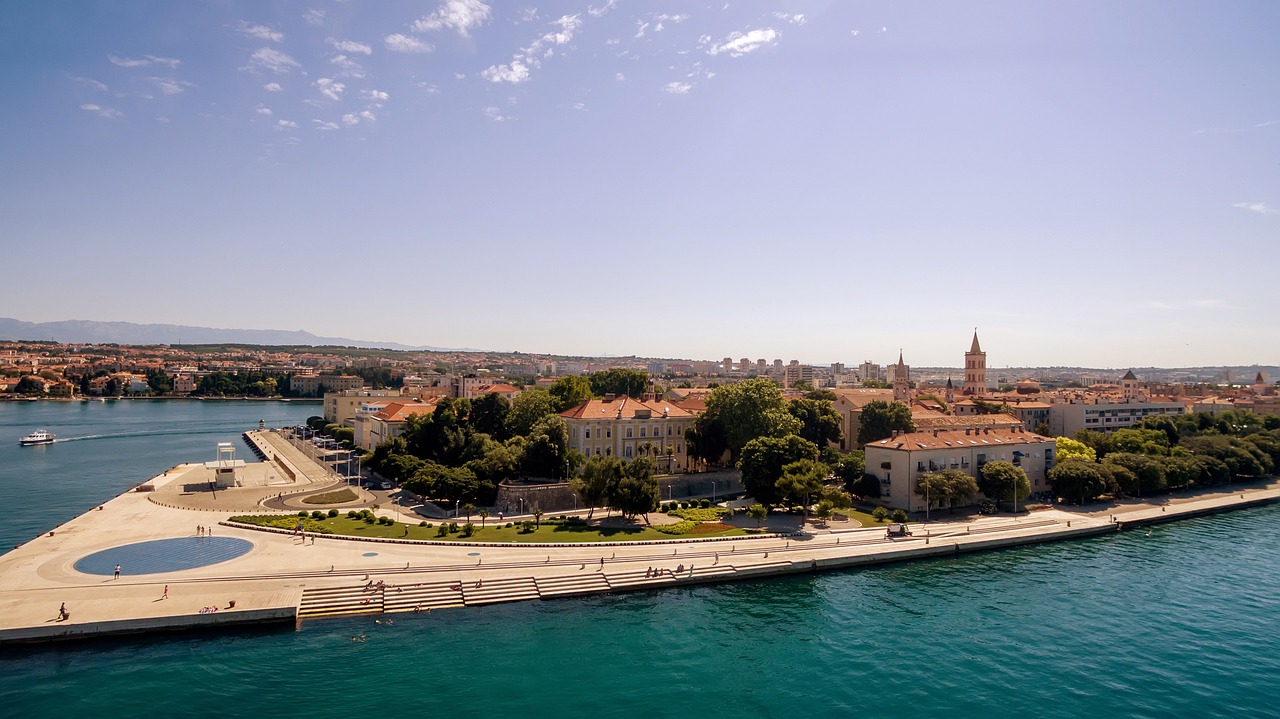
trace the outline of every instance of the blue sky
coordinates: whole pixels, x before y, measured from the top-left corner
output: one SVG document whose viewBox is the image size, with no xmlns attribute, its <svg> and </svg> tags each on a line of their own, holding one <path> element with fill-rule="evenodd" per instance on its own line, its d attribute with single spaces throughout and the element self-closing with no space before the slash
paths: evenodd
<svg viewBox="0 0 1280 719">
<path fill-rule="evenodd" d="M 606 2 L 432 2 L 5 3 L 0 38 L 6 89 L 0 152 L 0 242 L 9 264 L 0 288 L 0 315 L 31 321 L 85 319 L 287 329 L 364 339 L 535 352 L 887 362 L 901 347 L 912 365 L 958 365 L 977 325 L 991 364 L 1123 366 L 1280 363 L 1280 248 L 1280 4 L 1269 2 Z"/>
</svg>

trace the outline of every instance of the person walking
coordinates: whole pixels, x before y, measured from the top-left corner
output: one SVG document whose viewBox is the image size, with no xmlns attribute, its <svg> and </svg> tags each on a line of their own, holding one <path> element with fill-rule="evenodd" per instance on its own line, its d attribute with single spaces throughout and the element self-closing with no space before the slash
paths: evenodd
<svg viewBox="0 0 1280 719">
<path fill-rule="evenodd" d="M 164 587 L 161 599 L 164 600 L 168 598 L 168 587 L 167 583 Z"/>
<path fill-rule="evenodd" d="M 120 576 L 121 572 L 121 564 L 116 564 L 114 570 L 114 579 L 118 580 Z"/>
</svg>

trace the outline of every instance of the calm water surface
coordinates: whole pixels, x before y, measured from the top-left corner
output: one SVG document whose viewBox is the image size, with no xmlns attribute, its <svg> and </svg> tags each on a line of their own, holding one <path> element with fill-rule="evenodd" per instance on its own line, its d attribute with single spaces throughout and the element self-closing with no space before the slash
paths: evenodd
<svg viewBox="0 0 1280 719">
<path fill-rule="evenodd" d="M 301 630 L 123 639 L 0 652 L 0 716 L 254 716 L 343 717 L 361 714 L 553 717 L 1051 717 L 1280 717 L 1280 507 L 1267 507 L 1097 539 L 872 569 L 653 592 L 437 612 L 428 616 L 396 615 L 391 627 L 368 619 L 311 622 Z M 0 435 L 12 434 L 13 447 L 0 448 L 0 496 L 6 508 L 0 536 L 11 546 L 180 461 L 206 459 L 217 439 L 233 440 L 263 417 L 272 425 L 298 421 L 315 412 L 316 405 L 145 402 L 122 406 L 0 405 Z M 38 425 L 63 436 L 97 437 L 19 453 L 15 440 Z"/>
</svg>

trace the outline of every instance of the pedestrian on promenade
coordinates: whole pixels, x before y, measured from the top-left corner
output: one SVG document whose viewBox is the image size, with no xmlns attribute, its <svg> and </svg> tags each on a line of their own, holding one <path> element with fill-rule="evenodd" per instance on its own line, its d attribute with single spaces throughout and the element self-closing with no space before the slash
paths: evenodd
<svg viewBox="0 0 1280 719">
<path fill-rule="evenodd" d="M 167 599 L 168 595 L 168 588 L 167 583 L 164 587 L 161 599 Z"/>
<path fill-rule="evenodd" d="M 64 621 L 69 617 L 66 607 L 65 602 L 63 602 L 60 607 L 59 612 L 59 621 Z"/>
<path fill-rule="evenodd" d="M 120 576 L 121 572 L 121 564 L 116 564 L 114 570 L 114 579 L 118 580 Z"/>
</svg>

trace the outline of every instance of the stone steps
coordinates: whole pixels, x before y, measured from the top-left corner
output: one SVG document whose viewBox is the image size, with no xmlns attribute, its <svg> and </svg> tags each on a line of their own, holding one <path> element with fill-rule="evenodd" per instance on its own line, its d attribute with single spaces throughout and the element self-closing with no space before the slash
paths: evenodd
<svg viewBox="0 0 1280 719">
<path fill-rule="evenodd" d="M 479 605 L 541 598 L 536 583 L 532 577 L 492 579 L 486 581 L 480 580 L 483 586 L 477 587 L 476 583 L 464 581 L 462 585 L 462 595 L 467 606 Z"/>
<path fill-rule="evenodd" d="M 535 580 L 540 596 L 544 598 L 560 596 L 567 596 L 605 592 L 610 589 L 610 585 L 604 576 L 598 573 L 546 578 L 539 578 Z"/>
<path fill-rule="evenodd" d="M 462 593 L 457 587 L 457 582 L 445 581 L 393 587 L 388 587 L 383 602 L 385 612 L 409 612 L 416 608 L 435 609 L 464 606 Z"/>
<path fill-rule="evenodd" d="M 630 589 L 640 587 L 654 587 L 671 585 L 675 580 L 670 574 L 663 572 L 656 576 L 645 577 L 645 571 L 629 571 L 625 572 L 607 574 L 603 576 L 611 589 Z"/>
<path fill-rule="evenodd" d="M 381 593 L 366 591 L 362 585 L 347 587 L 320 587 L 304 589 L 299 606 L 297 618 L 326 617 L 379 613 L 383 611 L 383 603 Z"/>
</svg>

